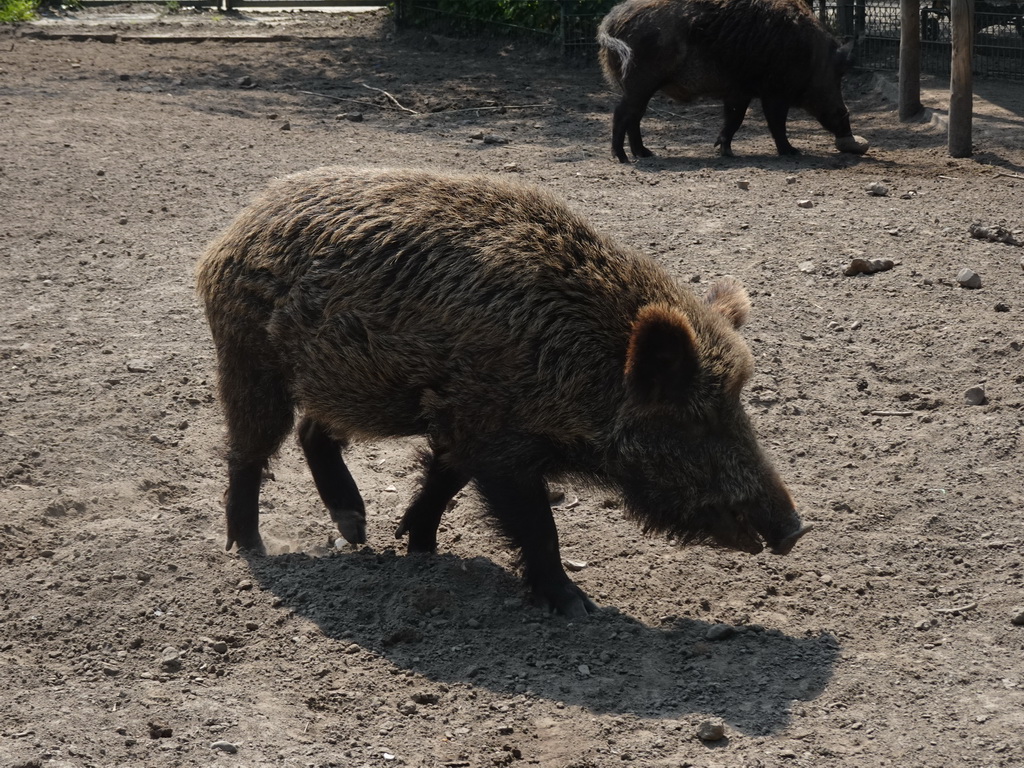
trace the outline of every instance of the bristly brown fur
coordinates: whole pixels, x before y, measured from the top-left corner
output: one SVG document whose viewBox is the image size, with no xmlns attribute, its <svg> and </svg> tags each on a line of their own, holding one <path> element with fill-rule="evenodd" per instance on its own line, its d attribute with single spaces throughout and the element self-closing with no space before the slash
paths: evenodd
<svg viewBox="0 0 1024 768">
<path fill-rule="evenodd" d="M 364 506 L 339 453 L 349 439 L 426 434 L 431 444 L 422 488 L 399 527 L 416 550 L 433 550 L 438 522 L 447 502 L 470 480 L 475 481 L 508 537 L 522 547 L 528 580 L 544 598 L 570 615 L 583 605 L 557 563 L 542 560 L 557 551 L 543 479 L 561 474 L 582 477 L 624 490 L 634 516 L 648 526 L 698 540 L 746 541 L 717 510 L 738 504 L 766 509 L 781 522 L 762 525 L 765 538 L 786 535 L 800 519 L 779 505 L 781 483 L 762 456 L 739 404 L 739 389 L 752 372 L 752 355 L 736 331 L 750 307 L 745 291 L 733 280 L 712 288 L 706 302 L 673 280 L 655 261 L 612 242 L 552 195 L 538 188 L 496 178 L 408 170 L 323 168 L 277 180 L 209 247 L 197 269 L 197 281 L 217 349 L 220 393 L 229 429 L 228 542 L 258 548 L 258 472 L 291 429 L 295 411 L 303 413 L 299 436 L 321 495 L 347 539 L 365 541 Z M 664 475 L 660 492 L 645 491 L 652 470 Z M 713 450 L 700 448 L 701 435 L 719 433 Z M 706 472 L 718 461 L 724 471 Z"/>
</svg>

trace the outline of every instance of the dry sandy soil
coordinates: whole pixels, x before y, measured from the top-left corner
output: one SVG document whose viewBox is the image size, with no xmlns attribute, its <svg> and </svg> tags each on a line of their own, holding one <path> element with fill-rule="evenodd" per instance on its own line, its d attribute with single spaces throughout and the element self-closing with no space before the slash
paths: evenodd
<svg viewBox="0 0 1024 768">
<path fill-rule="evenodd" d="M 469 43 L 394 29 L 387 14 L 258 21 L 200 16 L 22 26 L 0 35 L 0 766 L 559 766 L 1021 766 L 1024 760 L 1024 477 L 1020 469 L 1024 400 L 1024 249 L 970 236 L 970 224 L 1002 225 L 1024 240 L 1024 101 L 1021 86 L 979 81 L 974 158 L 949 159 L 941 126 L 942 86 L 924 91 L 933 119 L 902 125 L 872 73 L 855 74 L 846 85 L 856 131 L 873 142 L 866 157 L 837 155 L 821 129 L 796 115 L 791 138 L 806 154 L 779 160 L 757 113 L 737 136 L 734 160 L 713 156 L 718 106 L 656 104 L 644 127 L 658 158 L 620 167 L 607 150 L 612 98 L 594 67 L 566 65 L 552 53 L 506 42 Z M 814 530 L 786 559 L 675 545 L 640 535 L 610 491 L 568 485 L 556 512 L 565 558 L 587 564 L 572 576 L 604 609 L 586 621 L 572 623 L 530 605 L 504 543 L 484 521 L 476 493 L 466 490 L 444 522 L 437 557 L 408 557 L 391 533 L 417 482 L 415 442 L 359 444 L 349 460 L 369 506 L 369 545 L 357 551 L 331 547 L 335 533 L 291 440 L 265 483 L 262 525 L 272 555 L 251 561 L 224 551 L 222 421 L 215 395 L 212 344 L 193 290 L 193 264 L 205 245 L 272 176 L 327 163 L 423 166 L 513 174 L 554 189 L 607 233 L 659 259 L 699 293 L 715 275 L 736 274 L 750 289 L 756 307 L 746 331 L 759 368 L 744 397 L 760 435 Z M 132 35 L 290 35 L 278 42 L 145 42 Z M 890 271 L 847 278 L 842 271 L 855 257 L 892 259 Z M 77 30 L 118 36 L 115 43 L 51 37 Z M 697 730 L 708 719 L 724 724 L 724 739 L 704 741 Z M 981 289 L 961 288 L 956 275 L 965 266 L 981 275 Z M 967 404 L 965 391 L 983 386 L 985 403 Z"/>
</svg>

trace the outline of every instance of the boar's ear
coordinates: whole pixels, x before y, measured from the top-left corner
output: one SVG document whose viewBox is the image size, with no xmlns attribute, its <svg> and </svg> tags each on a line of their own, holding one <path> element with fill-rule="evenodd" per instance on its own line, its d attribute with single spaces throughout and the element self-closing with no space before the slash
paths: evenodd
<svg viewBox="0 0 1024 768">
<path fill-rule="evenodd" d="M 649 305 L 641 309 L 633 326 L 626 358 L 625 375 L 628 390 L 642 402 L 664 402 L 679 398 L 686 392 L 696 373 L 698 363 L 693 330 L 688 320 L 682 313 L 664 306 Z"/>
<path fill-rule="evenodd" d="M 853 69 L 854 63 L 854 50 L 856 39 L 851 39 L 838 48 L 834 55 L 834 61 L 837 70 L 841 76 L 845 75 Z"/>
<path fill-rule="evenodd" d="M 704 299 L 710 307 L 727 318 L 736 329 L 746 322 L 751 306 L 749 296 L 740 282 L 731 276 L 726 276 L 712 284 Z"/>
</svg>

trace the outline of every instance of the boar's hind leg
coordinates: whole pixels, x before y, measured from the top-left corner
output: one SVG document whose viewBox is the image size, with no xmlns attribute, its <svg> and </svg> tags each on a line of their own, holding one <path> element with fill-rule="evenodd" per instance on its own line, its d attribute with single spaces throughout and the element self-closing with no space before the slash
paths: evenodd
<svg viewBox="0 0 1024 768">
<path fill-rule="evenodd" d="M 298 438 L 313 476 L 314 481 L 321 498 L 342 535 L 351 545 L 366 543 L 366 523 L 365 506 L 355 483 L 340 454 L 346 443 L 335 438 L 318 422 L 305 416 L 298 427 Z"/>
<path fill-rule="evenodd" d="M 739 98 L 735 99 L 726 99 L 724 103 L 724 123 L 715 145 L 723 157 L 733 157 L 731 142 L 733 137 L 742 124 L 750 102 L 750 98 Z"/>
<path fill-rule="evenodd" d="M 470 480 L 469 474 L 457 468 L 450 466 L 448 454 L 440 449 L 426 457 L 425 472 L 420 489 L 405 513 L 395 533 L 397 539 L 409 533 L 408 552 L 435 552 L 437 547 L 437 531 L 441 518 L 449 503 L 454 497 Z"/>
<path fill-rule="evenodd" d="M 561 564 L 557 532 L 550 505 L 547 486 L 540 474 L 529 474 L 517 476 L 476 474 L 476 483 L 488 506 L 513 544 L 521 549 L 525 580 L 539 602 L 554 611 L 570 618 L 581 618 L 597 610 L 596 605 L 568 578 Z"/>
<path fill-rule="evenodd" d="M 799 155 L 800 151 L 791 145 L 787 137 L 787 130 L 786 126 L 789 108 L 789 104 L 784 100 L 769 98 L 762 98 L 762 109 L 769 129 L 777 148 L 778 155 Z"/>
<path fill-rule="evenodd" d="M 640 96 L 627 91 L 613 113 L 612 149 L 614 154 L 619 161 L 623 163 L 629 162 L 623 147 L 626 136 L 628 135 L 631 152 L 637 158 L 649 157 L 654 154 L 643 145 L 640 127 L 640 122 L 646 111 L 649 100 L 653 96 L 653 92 L 642 91 Z"/>
<path fill-rule="evenodd" d="M 253 368 L 250 356 L 241 349 L 224 351 L 220 364 L 220 385 L 228 432 L 228 486 L 226 494 L 227 551 L 237 544 L 239 550 L 246 550 L 262 554 L 265 550 L 259 531 L 259 498 L 262 473 L 271 457 L 278 449 L 293 426 L 293 407 L 291 399 L 274 370 Z"/>
</svg>

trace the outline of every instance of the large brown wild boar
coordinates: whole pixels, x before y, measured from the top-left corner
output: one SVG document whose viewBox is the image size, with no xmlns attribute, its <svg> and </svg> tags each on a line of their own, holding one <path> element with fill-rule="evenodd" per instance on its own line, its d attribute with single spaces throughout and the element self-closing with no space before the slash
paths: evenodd
<svg viewBox="0 0 1024 768">
<path fill-rule="evenodd" d="M 724 156 L 732 156 L 731 140 L 742 123 L 752 98 L 759 97 L 768 126 L 780 155 L 800 154 L 787 139 L 786 124 L 789 108 L 802 107 L 835 135 L 835 146 L 842 151 L 863 154 L 869 148 L 866 141 L 853 135 L 841 90 L 841 78 L 851 65 L 852 43 L 840 47 L 802 0 L 628 0 L 614 7 L 601 22 L 598 33 L 599 53 L 606 80 L 623 93 L 613 115 L 612 150 L 620 162 L 629 162 L 623 147 L 627 135 L 635 158 L 652 156 L 641 140 L 640 122 L 652 97 L 659 90 L 677 101 L 687 102 L 699 97 L 720 98 L 724 103 L 724 123 L 715 145 Z"/>
<path fill-rule="evenodd" d="M 757 553 L 765 544 L 784 555 L 804 532 L 787 490 L 759 447 L 739 397 L 752 369 L 752 355 L 737 331 L 750 307 L 745 290 L 731 278 L 713 284 L 703 301 L 679 285 L 657 263 L 602 236 L 558 200 L 541 190 L 485 176 L 453 176 L 423 171 L 323 168 L 277 180 L 209 247 L 198 268 L 198 284 L 217 349 L 220 393 L 228 428 L 227 546 L 263 551 L 257 519 L 261 472 L 292 428 L 295 409 L 302 413 L 297 434 L 321 497 L 344 537 L 355 545 L 366 541 L 365 506 L 340 453 L 350 439 L 426 435 L 430 449 L 421 486 L 395 533 L 409 535 L 409 551 L 434 551 L 439 521 L 450 499 L 472 480 L 503 532 L 520 551 L 526 580 L 540 602 L 567 616 L 582 616 L 596 607 L 563 571 L 546 483 L 549 478 L 568 475 L 622 491 L 629 514 L 647 530 Z"/>
</svg>

